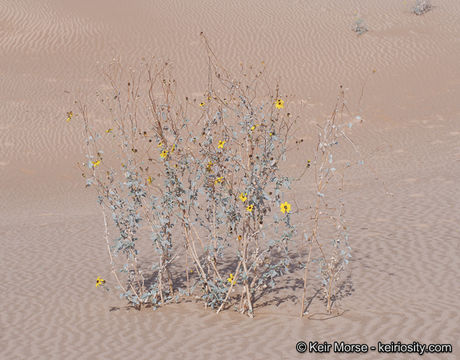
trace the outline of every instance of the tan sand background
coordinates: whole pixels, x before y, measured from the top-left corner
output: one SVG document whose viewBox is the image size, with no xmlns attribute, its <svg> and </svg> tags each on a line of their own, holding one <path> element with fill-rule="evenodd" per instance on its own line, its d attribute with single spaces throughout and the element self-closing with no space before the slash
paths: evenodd
<svg viewBox="0 0 460 360">
<path fill-rule="evenodd" d="M 454 344 L 454 354 L 444 355 L 424 354 L 423 359 L 458 359 L 460 355 L 460 284 L 460 4 L 458 0 L 433 1 L 435 9 L 420 18 L 410 13 L 412 1 L 391 0 L 341 1 L 319 0 L 214 1 L 210 0 L 130 0 L 0 0 L 0 359 L 120 359 L 128 356 L 138 359 L 313 359 L 414 359 L 420 356 L 399 354 L 327 355 L 296 354 L 295 343 L 300 340 L 343 341 L 376 345 L 377 341 L 392 341 Z M 352 294 L 341 301 L 342 316 L 326 320 L 297 319 L 298 307 L 294 301 L 260 308 L 254 321 L 228 310 L 218 316 L 196 304 L 180 304 L 156 311 L 110 311 L 123 304 L 114 293 L 108 294 L 94 286 L 97 275 L 111 280 L 103 235 L 103 221 L 93 193 L 86 190 L 75 163 L 82 160 L 80 125 L 64 121 L 76 95 L 86 96 L 89 104 L 103 83 L 97 66 L 118 55 L 128 62 L 155 55 L 172 61 L 178 82 L 189 95 L 201 94 L 206 84 L 205 54 L 198 34 L 204 30 L 220 58 L 233 69 L 241 62 L 257 64 L 264 60 L 273 78 L 279 80 L 283 89 L 305 102 L 303 118 L 296 131 L 298 137 L 311 137 L 313 126 L 332 110 L 339 83 L 348 88 L 349 107 L 366 121 L 352 133 L 365 153 L 379 149 L 370 160 L 379 178 L 367 170 L 349 174 L 351 193 L 346 197 L 353 253 L 352 270 Z M 359 38 L 349 29 L 358 14 L 366 21 L 370 31 Z M 360 108 L 357 104 L 363 81 L 375 69 L 376 73 L 369 76 Z M 305 160 L 299 153 L 290 158 L 293 166 L 301 165 Z M 393 196 L 384 193 L 383 181 Z M 304 143 L 303 151 L 311 148 L 312 143 Z"/>
</svg>

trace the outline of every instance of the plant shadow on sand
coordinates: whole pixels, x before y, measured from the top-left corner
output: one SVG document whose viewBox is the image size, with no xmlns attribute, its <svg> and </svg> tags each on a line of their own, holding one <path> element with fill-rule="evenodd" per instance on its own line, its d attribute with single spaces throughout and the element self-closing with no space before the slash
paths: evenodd
<svg viewBox="0 0 460 360">
<path fill-rule="evenodd" d="M 289 272 L 280 277 L 274 289 L 268 287 L 264 288 L 254 295 L 255 309 L 262 310 L 265 308 L 272 306 L 278 307 L 283 304 L 298 304 L 300 300 L 298 294 L 298 289 L 303 287 L 303 283 L 299 275 L 304 270 L 300 265 L 294 266 L 302 259 L 302 255 L 295 253 L 290 256 L 293 265 L 289 267 Z M 313 302 L 317 300 L 327 306 L 327 298 L 320 284 L 317 284 L 311 284 L 310 295 L 306 297 L 305 308 L 305 313 L 310 320 L 325 320 L 334 318 L 343 315 L 347 310 L 341 310 L 338 306 L 333 314 L 315 312 L 309 315 L 309 310 Z M 351 296 L 355 290 L 353 286 L 352 276 L 349 273 L 343 280 L 338 282 L 336 293 L 332 298 L 332 304 L 335 305 L 347 297 Z M 174 278 L 174 288 L 185 288 L 187 284 L 187 277 L 181 270 L 181 266 L 171 268 Z M 192 295 L 178 299 L 177 304 L 195 303 L 199 303 L 199 297 Z M 234 260 L 223 265 L 224 272 L 230 273 L 236 266 L 238 260 Z M 125 310 L 129 311 L 138 309 L 128 305 L 122 307 L 112 306 L 109 311 L 114 311 Z M 155 284 L 156 276 L 152 275 L 145 278 L 145 283 L 146 287 Z M 144 309 L 154 309 L 153 305 L 146 305 Z M 227 306 L 224 308 L 231 308 L 231 306 Z"/>
</svg>

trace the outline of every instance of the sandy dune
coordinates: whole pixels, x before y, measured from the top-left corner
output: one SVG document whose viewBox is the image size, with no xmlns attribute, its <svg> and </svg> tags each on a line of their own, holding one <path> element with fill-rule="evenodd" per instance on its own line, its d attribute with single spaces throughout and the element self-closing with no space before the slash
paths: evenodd
<svg viewBox="0 0 460 360">
<path fill-rule="evenodd" d="M 297 353 L 294 346 L 298 340 L 343 341 L 376 345 L 378 341 L 391 342 L 451 343 L 454 349 L 453 354 L 424 354 L 423 359 L 460 359 L 460 246 L 460 2 L 456 0 L 433 1 L 434 9 L 422 17 L 411 14 L 412 1 L 391 0 L 345 1 L 232 1 L 80 0 L 0 0 L 0 275 L 0 359 L 120 359 L 129 356 L 141 359 L 233 359 L 301 359 L 311 355 Z M 234 71 L 241 62 L 257 64 L 264 60 L 273 79 L 279 79 L 282 88 L 305 106 L 295 134 L 314 140 L 313 126 L 333 109 L 339 83 L 348 89 L 349 107 L 365 121 L 353 130 L 353 137 L 365 153 L 376 152 L 367 160 L 373 167 L 348 174 L 347 208 L 353 252 L 350 294 L 339 303 L 344 315 L 326 320 L 298 319 L 297 301 L 290 299 L 276 306 L 276 298 L 268 298 L 269 305 L 259 308 L 256 318 L 252 320 L 231 311 L 216 315 L 197 304 L 178 304 L 156 311 L 126 311 L 117 296 L 94 288 L 95 277 L 111 278 L 104 240 L 102 218 L 93 192 L 86 190 L 75 162 L 83 160 L 81 127 L 75 122 L 66 123 L 65 116 L 77 96 L 94 106 L 96 91 L 104 85 L 98 68 L 116 55 L 128 63 L 153 55 L 171 61 L 183 93 L 200 95 L 206 86 L 206 58 L 198 34 L 204 30 L 219 57 Z M 416 359 L 419 355 L 370 353 L 359 357 L 373 359 Z M 358 38 L 350 29 L 358 13 L 371 30 Z M 283 294 L 296 294 L 293 274 L 284 280 Z M 312 356 L 319 359 L 355 359 L 358 355 L 330 354 Z M 305 160 L 294 153 L 289 160 L 293 169 Z M 301 150 L 311 149 L 312 142 L 306 141 Z M 365 95 L 357 105 L 366 78 Z"/>
</svg>

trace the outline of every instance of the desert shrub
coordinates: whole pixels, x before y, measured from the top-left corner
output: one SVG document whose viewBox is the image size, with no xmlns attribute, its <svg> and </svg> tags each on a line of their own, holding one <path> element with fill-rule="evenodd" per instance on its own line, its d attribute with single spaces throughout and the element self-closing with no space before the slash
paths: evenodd
<svg viewBox="0 0 460 360">
<path fill-rule="evenodd" d="M 203 295 L 208 299 L 212 299 L 211 306 L 219 305 L 219 312 L 226 303 L 232 303 L 231 292 L 234 286 L 240 286 L 239 310 L 252 316 L 254 296 L 257 292 L 268 287 L 273 288 L 277 277 L 286 271 L 289 264 L 288 243 L 293 240 L 295 229 L 290 220 L 291 207 L 282 190 L 290 187 L 290 179 L 280 171 L 280 163 L 285 160 L 288 137 L 293 121 L 284 108 L 285 99 L 280 95 L 278 87 L 260 96 L 256 91 L 263 86 L 263 70 L 256 71 L 253 67 L 242 69 L 242 79 L 235 80 L 218 62 L 211 50 L 207 46 L 210 72 L 207 99 L 203 104 L 204 126 L 201 131 L 199 176 L 205 178 L 204 194 L 207 206 L 200 215 L 202 229 L 208 234 L 207 259 L 212 259 L 213 264 L 207 268 L 214 268 L 213 283 L 217 288 Z M 225 263 L 217 264 L 217 258 L 222 257 L 225 247 L 233 249 L 227 256 L 234 267 L 228 278 L 220 274 Z"/>
<path fill-rule="evenodd" d="M 315 180 L 315 199 L 308 217 L 311 221 L 310 229 L 304 231 L 304 242 L 309 251 L 304 266 L 303 291 L 300 316 L 304 315 L 309 272 L 311 263 L 317 263 L 318 277 L 321 281 L 321 286 L 326 302 L 326 311 L 331 314 L 333 304 L 336 299 L 337 284 L 343 275 L 352 253 L 349 243 L 349 236 L 345 216 L 345 204 L 342 196 L 344 192 L 344 180 L 345 172 L 353 165 L 362 165 L 363 161 L 359 160 L 354 164 L 344 155 L 346 144 L 352 148 L 352 153 L 359 155 L 358 149 L 347 134 L 347 130 L 352 128 L 352 122 L 344 120 L 344 111 L 350 115 L 346 105 L 344 92 L 342 86 L 332 115 L 324 121 L 323 125 L 319 126 L 317 146 L 314 160 L 306 165 L 312 168 Z M 314 249 L 318 255 L 313 257 Z"/>
<path fill-rule="evenodd" d="M 415 5 L 412 9 L 412 12 L 417 15 L 422 15 L 431 10 L 432 8 L 431 1 L 429 0 L 417 0 L 415 1 Z"/>
<path fill-rule="evenodd" d="M 112 271 L 122 292 L 121 296 L 126 298 L 132 305 L 140 307 L 144 304 L 160 305 L 172 300 L 174 293 L 173 280 L 170 267 L 174 257 L 172 251 L 172 230 L 174 223 L 175 200 L 171 193 L 158 186 L 168 169 L 161 161 L 165 146 L 169 146 L 171 141 L 163 132 L 163 119 L 167 116 L 173 116 L 169 110 L 174 107 L 174 115 L 179 117 L 181 111 L 174 96 L 174 83 L 167 79 L 167 63 L 153 65 L 145 61 L 139 70 L 130 69 L 125 70 L 119 61 L 114 61 L 106 69 L 104 73 L 111 89 L 98 95 L 100 101 L 108 115 L 104 130 L 90 121 L 85 106 L 80 103 L 80 113 L 84 123 L 87 158 L 87 163 L 82 173 L 86 180 L 86 185 L 95 187 L 98 195 L 99 202 L 103 209 L 108 247 L 112 265 Z M 146 285 L 145 276 L 146 270 L 141 268 L 139 261 L 138 234 L 143 223 L 150 227 L 152 244 L 157 255 L 151 264 L 149 286 Z M 109 247 L 106 213 L 110 213 L 119 236 L 115 240 L 115 244 Z M 126 261 L 118 270 L 112 256 L 123 255 Z M 118 273 L 125 274 L 125 283 L 119 278 Z M 104 147 L 108 149 L 111 156 L 105 156 Z"/>
<path fill-rule="evenodd" d="M 302 311 L 303 316 L 310 263 L 317 263 L 329 313 L 333 304 L 335 287 L 350 256 L 342 202 L 326 192 L 343 174 L 346 167 L 333 166 L 335 147 L 343 138 L 350 142 L 340 115 L 346 107 L 342 91 L 333 114 L 318 131 L 319 138 L 314 161 L 308 163 L 316 179 L 315 202 L 306 217 L 313 220 L 309 229 L 303 229 L 304 239 L 298 237 L 291 215 L 297 211 L 289 201 L 292 178 L 282 170 L 281 163 L 285 160 L 294 118 L 288 111 L 289 98 L 281 93 L 277 85 L 270 88 L 263 63 L 259 68 L 242 66 L 240 76 L 235 78 L 220 63 L 203 35 L 208 62 L 208 86 L 202 97 L 179 99 L 176 81 L 172 80 L 170 63 L 154 59 L 143 60 L 139 67 L 128 68 L 116 59 L 105 68 L 104 72 L 109 88 L 97 95 L 105 113 L 103 123 L 92 120 L 85 105 L 78 101 L 79 115 L 84 125 L 86 160 L 80 167 L 87 186 L 95 189 L 102 209 L 107 247 L 113 274 L 121 297 L 140 310 L 144 306 L 158 307 L 185 297 L 193 297 L 218 312 L 227 308 L 233 308 L 252 317 L 255 303 L 265 293 L 275 288 L 277 279 L 286 272 L 291 263 L 290 248 L 292 243 L 304 241 L 310 249 L 305 265 Z M 335 232 L 328 243 L 321 224 Z M 109 228 L 115 230 L 117 236 L 111 241 Z M 319 256 L 312 256 L 312 247 L 319 251 Z M 98 278 L 97 286 L 108 286 Z M 108 224 L 107 217 L 112 217 L 112 225 Z"/>
<path fill-rule="evenodd" d="M 145 305 L 160 306 L 186 295 L 196 295 L 208 306 L 219 311 L 227 305 L 233 305 L 252 316 L 254 296 L 261 290 L 275 285 L 275 280 L 289 265 L 288 244 L 296 231 L 290 221 L 290 206 L 282 191 L 289 188 L 289 178 L 280 173 L 279 164 L 285 159 L 286 145 L 292 121 L 284 108 L 284 102 L 277 87 L 260 96 L 256 90 L 263 87 L 263 70 L 246 72 L 237 82 L 220 65 L 205 41 L 209 61 L 209 86 L 202 99 L 179 102 L 175 83 L 169 75 L 169 64 L 156 61 L 144 61 L 138 69 L 127 69 L 118 61 L 113 61 L 104 72 L 111 89 L 98 95 L 107 116 L 105 127 L 97 129 L 97 124 L 91 122 L 85 106 L 80 103 L 79 112 L 84 124 L 87 160 L 81 170 L 88 186 L 95 187 L 103 210 L 108 248 L 113 272 L 122 296 L 132 305 L 139 308 Z M 139 243 L 145 242 L 145 235 L 140 235 L 142 226 L 148 227 L 155 254 L 154 258 L 141 263 Z M 113 245 L 109 244 L 107 213 L 111 216 L 118 234 Z M 175 265 L 185 267 L 180 274 L 171 270 L 173 262 L 179 257 L 180 249 L 184 249 L 185 263 Z M 175 286 L 185 274 L 185 288 Z M 231 296 L 234 288 L 242 290 L 239 296 Z M 120 255 L 124 264 L 115 264 Z"/>
</svg>

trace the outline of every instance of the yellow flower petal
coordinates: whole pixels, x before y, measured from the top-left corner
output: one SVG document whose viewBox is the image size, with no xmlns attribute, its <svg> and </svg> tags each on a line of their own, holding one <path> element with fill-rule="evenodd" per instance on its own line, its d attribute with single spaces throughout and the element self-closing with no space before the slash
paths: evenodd
<svg viewBox="0 0 460 360">
<path fill-rule="evenodd" d="M 284 101 L 280 99 L 277 99 L 275 103 L 275 107 L 278 109 L 280 109 L 284 108 Z"/>
<path fill-rule="evenodd" d="M 232 273 L 228 276 L 230 277 L 227 279 L 228 282 L 234 285 L 236 282 L 234 279 L 234 275 Z"/>
<path fill-rule="evenodd" d="M 66 121 L 69 122 L 73 116 L 73 112 L 71 111 L 69 112 L 67 112 L 67 117 Z"/>
<path fill-rule="evenodd" d="M 287 202 L 286 202 L 282 204 L 281 203 L 280 208 L 281 212 L 285 213 L 289 213 L 291 209 L 291 205 Z"/>
<path fill-rule="evenodd" d="M 105 282 L 105 280 L 99 277 L 96 279 L 96 287 L 100 287 L 99 286 L 104 284 Z"/>
</svg>

